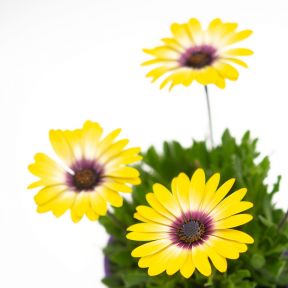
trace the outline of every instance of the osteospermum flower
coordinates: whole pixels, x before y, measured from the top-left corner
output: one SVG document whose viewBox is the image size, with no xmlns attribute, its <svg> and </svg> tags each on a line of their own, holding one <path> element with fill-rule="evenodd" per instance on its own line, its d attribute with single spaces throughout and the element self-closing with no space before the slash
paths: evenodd
<svg viewBox="0 0 288 288">
<path fill-rule="evenodd" d="M 124 149 L 129 141 L 125 139 L 117 141 L 115 140 L 122 129 L 115 130 L 102 139 L 102 129 L 99 124 L 87 120 L 84 124 L 82 129 L 70 130 L 50 130 L 50 141 L 55 152 L 63 162 L 62 166 L 43 153 L 39 153 L 35 155 L 35 162 L 29 166 L 30 172 L 41 179 L 31 184 L 28 188 L 42 187 L 35 197 L 35 201 L 38 206 L 37 211 L 41 213 L 51 211 L 58 217 L 65 213 L 69 209 L 71 209 L 71 217 L 74 222 L 78 222 L 85 215 L 91 220 L 97 220 L 100 215 L 105 215 L 107 211 L 107 202 L 116 207 L 122 206 L 123 199 L 118 192 L 132 192 L 131 184 L 140 184 L 139 171 L 126 165 L 140 160 L 141 156 L 138 155 L 140 148 L 134 148 Z"/>
<path fill-rule="evenodd" d="M 247 192 L 245 188 L 236 191 L 225 198 L 236 179 L 230 179 L 217 189 L 220 178 L 220 174 L 214 174 L 205 184 L 205 175 L 203 169 L 197 169 L 190 180 L 183 172 L 172 180 L 172 193 L 166 188 L 158 183 L 153 186 L 153 193 L 146 194 L 146 199 L 150 206 L 138 206 L 134 217 L 143 222 L 129 226 L 127 238 L 132 240 L 149 242 L 138 247 L 132 251 L 132 257 L 140 257 L 138 264 L 140 268 L 147 268 L 150 276 L 158 275 L 166 270 L 167 275 L 171 275 L 179 271 L 184 277 L 189 278 L 196 269 L 205 276 L 211 275 L 211 263 L 221 272 L 225 272 L 227 268 L 227 259 L 237 259 L 240 253 L 247 251 L 247 243 L 253 243 L 253 239 L 247 234 L 233 228 L 248 222 L 253 218 L 248 214 L 237 214 L 253 206 L 251 202 L 241 201 Z"/>
<path fill-rule="evenodd" d="M 194 81 L 196 81 L 203 85 L 214 84 L 221 88 L 225 88 L 225 79 L 234 80 L 238 79 L 238 71 L 230 64 L 237 64 L 244 67 L 248 65 L 237 57 L 242 56 L 247 56 L 253 54 L 251 50 L 244 48 L 237 48 L 230 46 L 248 37 L 253 32 L 250 30 L 236 31 L 237 27 L 237 23 L 223 23 L 220 19 L 216 19 L 211 22 L 207 30 L 204 30 L 198 20 L 194 18 L 187 23 L 183 24 L 174 23 L 171 26 L 172 37 L 162 39 L 162 45 L 152 49 L 143 49 L 146 53 L 155 57 L 142 65 L 149 65 L 154 64 L 158 65 L 146 75 L 152 78 L 153 82 L 162 76 L 167 75 L 160 87 L 162 88 L 170 82 L 170 90 L 176 85 L 181 84 L 188 86 Z"/>
</svg>

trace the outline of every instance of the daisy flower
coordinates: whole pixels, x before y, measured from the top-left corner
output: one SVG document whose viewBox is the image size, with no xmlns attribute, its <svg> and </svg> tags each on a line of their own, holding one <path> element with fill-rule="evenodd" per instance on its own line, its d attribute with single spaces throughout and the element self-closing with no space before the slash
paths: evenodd
<svg viewBox="0 0 288 288">
<path fill-rule="evenodd" d="M 240 189 L 226 197 L 234 183 L 235 179 L 230 179 L 217 189 L 221 177 L 217 172 L 205 184 L 205 175 L 203 169 L 197 169 L 190 180 L 183 172 L 173 179 L 171 186 L 172 193 L 166 188 L 159 184 L 154 184 L 152 193 L 145 195 L 150 206 L 138 206 L 134 217 L 142 222 L 128 227 L 127 239 L 148 242 L 138 247 L 132 251 L 132 257 L 140 257 L 138 264 L 140 268 L 148 268 L 148 274 L 152 276 L 157 275 L 165 271 L 169 276 L 179 271 L 186 278 L 190 278 L 196 269 L 205 276 L 211 275 L 211 263 L 221 272 L 225 272 L 227 268 L 227 259 L 237 259 L 239 255 L 247 250 L 247 244 L 253 243 L 253 239 L 247 234 L 233 228 L 249 222 L 253 217 L 249 214 L 238 214 L 252 207 L 252 203 L 245 201 L 241 201 L 247 192 L 245 188 Z"/>
<path fill-rule="evenodd" d="M 35 201 L 38 207 L 37 211 L 41 213 L 52 211 L 57 218 L 62 215 L 69 209 L 71 209 L 71 217 L 74 222 L 79 222 L 85 214 L 91 220 L 97 220 L 99 216 L 107 214 L 107 202 L 116 207 L 122 206 L 123 199 L 118 192 L 124 192 L 128 193 L 132 192 L 131 184 L 140 184 L 139 172 L 135 168 L 126 166 L 140 160 L 141 156 L 138 155 L 140 148 L 134 148 L 124 149 L 130 140 L 124 139 L 115 141 L 121 130 L 119 129 L 115 130 L 105 137 L 101 137 L 103 132 L 101 127 L 97 122 L 86 121 L 81 129 L 72 130 L 50 130 L 50 141 L 53 148 L 57 155 L 62 161 L 61 165 L 43 153 L 39 153 L 35 155 L 35 162 L 29 166 L 29 171 L 40 179 L 28 186 L 28 188 L 42 187 L 35 197 Z"/>
<path fill-rule="evenodd" d="M 254 53 L 250 49 L 234 47 L 234 44 L 245 39 L 251 35 L 252 30 L 245 30 L 237 32 L 237 23 L 224 23 L 219 19 L 215 19 L 209 24 L 208 29 L 203 29 L 200 23 L 197 19 L 193 18 L 184 24 L 173 23 L 171 26 L 172 37 L 162 39 L 162 45 L 152 49 L 144 49 L 144 52 L 153 57 L 151 60 L 143 63 L 143 65 L 156 65 L 157 67 L 150 71 L 146 76 L 152 78 L 152 82 L 165 75 L 160 88 L 162 88 L 169 84 L 171 89 L 176 85 L 181 84 L 188 87 L 192 82 L 196 81 L 203 85 L 214 84 L 220 88 L 225 88 L 225 79 L 233 80 L 237 80 L 238 76 L 238 71 L 234 68 L 232 64 L 237 64 L 247 68 L 247 64 L 237 57 L 250 55 Z"/>
</svg>

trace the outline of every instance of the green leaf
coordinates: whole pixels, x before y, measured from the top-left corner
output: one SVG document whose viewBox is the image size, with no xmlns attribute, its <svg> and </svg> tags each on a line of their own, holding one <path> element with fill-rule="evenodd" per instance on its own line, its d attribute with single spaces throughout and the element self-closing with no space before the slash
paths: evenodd
<svg viewBox="0 0 288 288">
<path fill-rule="evenodd" d="M 256 254 L 252 255 L 251 262 L 252 266 L 256 269 L 258 269 L 262 268 L 265 264 L 266 263 L 265 258 L 262 254 L 258 254 L 254 253 Z"/>
</svg>

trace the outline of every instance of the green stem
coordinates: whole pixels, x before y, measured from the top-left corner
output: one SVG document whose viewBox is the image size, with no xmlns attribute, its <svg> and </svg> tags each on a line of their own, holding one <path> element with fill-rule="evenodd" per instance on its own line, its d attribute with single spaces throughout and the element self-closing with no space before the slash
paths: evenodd
<svg viewBox="0 0 288 288">
<path fill-rule="evenodd" d="M 285 214 L 281 220 L 278 226 L 278 229 L 281 230 L 284 226 L 285 224 L 288 220 L 288 209 Z"/>
<path fill-rule="evenodd" d="M 116 217 L 115 216 L 114 214 L 109 211 L 107 213 L 108 218 L 109 216 L 110 218 L 117 226 L 125 231 L 126 231 L 126 228 L 124 224 Z"/>
<path fill-rule="evenodd" d="M 211 144 L 212 149 L 214 146 L 213 128 L 212 125 L 212 116 L 210 103 L 208 90 L 208 86 L 206 84 L 204 87 L 206 98 L 207 108 L 209 124 L 209 136 Z"/>
</svg>

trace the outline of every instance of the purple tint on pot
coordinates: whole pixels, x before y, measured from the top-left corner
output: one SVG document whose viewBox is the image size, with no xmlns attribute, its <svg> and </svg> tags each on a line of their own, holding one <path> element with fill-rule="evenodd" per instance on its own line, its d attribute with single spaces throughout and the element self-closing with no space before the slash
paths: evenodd
<svg viewBox="0 0 288 288">
<path fill-rule="evenodd" d="M 106 277 L 109 276 L 111 276 L 112 272 L 111 271 L 111 264 L 107 255 L 104 255 L 104 272 Z M 114 237 L 112 236 L 110 236 L 107 243 L 107 246 L 111 245 L 113 243 Z"/>
</svg>

